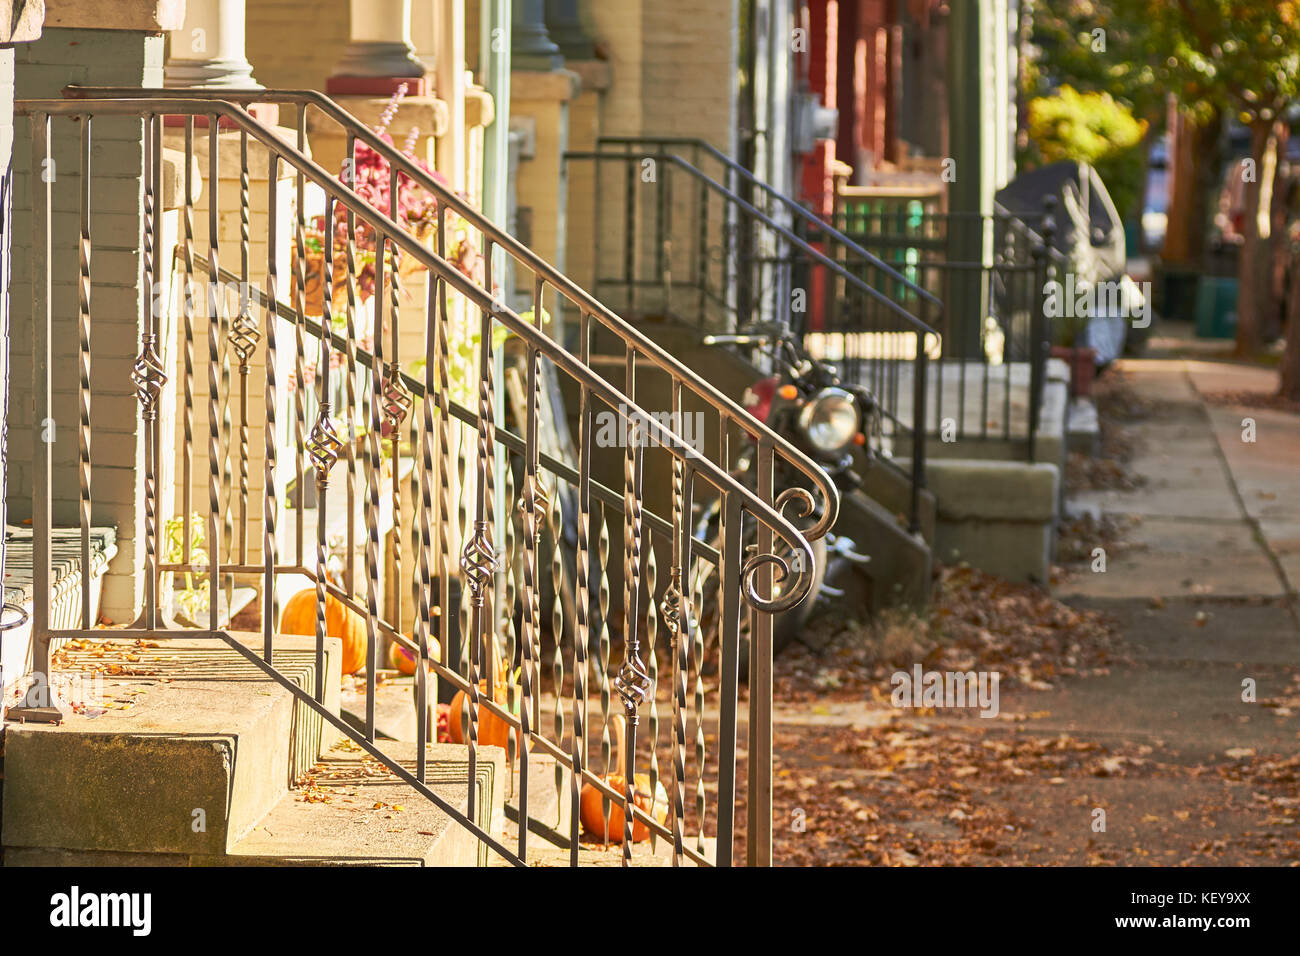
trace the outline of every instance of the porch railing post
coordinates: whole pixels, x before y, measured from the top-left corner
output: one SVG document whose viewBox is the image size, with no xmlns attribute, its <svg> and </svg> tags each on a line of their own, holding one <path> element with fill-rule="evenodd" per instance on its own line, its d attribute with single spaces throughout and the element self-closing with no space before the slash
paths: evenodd
<svg viewBox="0 0 1300 956">
<path fill-rule="evenodd" d="M 918 329 L 916 333 L 916 360 L 914 366 L 914 382 L 911 462 L 912 478 L 910 486 L 910 508 L 909 531 L 915 534 L 920 528 L 920 493 L 925 484 L 926 405 L 928 394 L 928 355 L 926 349 L 926 334 Z M 938 387 L 942 388 L 941 380 Z"/>
<path fill-rule="evenodd" d="M 773 681 L 773 652 L 772 648 L 773 614 L 751 609 L 750 683 L 748 735 L 747 866 L 770 866 L 772 862 L 772 780 L 773 758 L 772 705 Z M 766 504 L 773 504 L 774 486 L 774 452 L 770 442 L 760 442 L 757 454 L 757 492 Z M 766 600 L 772 598 L 772 564 L 762 564 L 756 578 L 758 595 Z M 774 542 L 772 528 L 758 521 L 757 534 L 758 555 L 772 553 Z M 810 594 L 805 600 L 812 601 L 815 596 Z"/>
<path fill-rule="evenodd" d="M 32 115 L 33 138 L 31 171 L 34 233 L 32 247 L 33 311 L 33 352 L 32 375 L 34 403 L 32 510 L 33 556 L 33 610 L 32 617 L 33 673 L 38 683 L 44 682 L 46 698 L 33 700 L 29 694 L 22 711 L 25 719 L 58 720 L 50 677 L 50 631 L 52 444 L 46 433 L 52 406 L 51 382 L 52 314 L 51 308 L 52 170 L 45 172 L 52 161 L 50 116 L 44 112 Z"/>
<path fill-rule="evenodd" d="M 1049 214 L 1042 223 L 1042 236 L 1031 246 L 1034 265 L 1032 273 L 1037 284 L 1033 291 L 1033 303 L 1031 309 L 1030 348 L 1030 385 L 1027 454 L 1029 462 L 1036 460 L 1036 441 L 1043 401 L 1047 361 L 1050 354 L 1052 335 L 1051 321 L 1046 311 L 1048 283 L 1055 278 L 1052 255 L 1053 221 Z"/>
</svg>

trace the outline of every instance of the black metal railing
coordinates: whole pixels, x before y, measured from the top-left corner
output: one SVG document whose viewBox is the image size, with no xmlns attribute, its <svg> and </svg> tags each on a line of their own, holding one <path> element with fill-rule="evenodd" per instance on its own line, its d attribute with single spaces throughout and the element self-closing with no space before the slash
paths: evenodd
<svg viewBox="0 0 1300 956">
<path fill-rule="evenodd" d="M 871 386 L 881 410 L 886 444 L 882 461 L 902 473 L 910 484 L 910 525 L 919 528 L 920 494 L 925 482 L 925 427 L 929 358 L 940 346 L 937 328 L 944 310 L 939 298 L 702 140 L 651 138 L 601 138 L 596 151 L 566 153 L 568 163 L 593 163 L 596 216 L 593 220 L 593 285 L 635 317 L 669 316 L 713 331 L 775 321 L 799 331 L 818 357 L 834 361 L 847 378 Z M 906 455 L 895 462 L 890 450 L 906 445 Z M 612 186 L 620 194 L 617 202 L 606 195 Z"/>
<path fill-rule="evenodd" d="M 442 185 L 426 171 L 318 92 L 69 89 L 69 99 L 20 101 L 15 111 L 31 119 L 31 169 L 39 169 L 71 140 L 80 159 L 31 188 L 35 422 L 50 412 L 56 318 L 50 284 L 75 262 L 82 437 L 77 450 L 82 541 L 96 496 L 91 316 L 96 307 L 96 218 L 90 204 L 98 176 L 125 173 L 96 159 L 94 125 L 106 116 L 139 122 L 144 145 L 142 181 L 145 303 L 139 318 L 140 352 L 132 373 L 145 443 L 138 488 L 144 507 L 144 607 L 139 621 L 113 637 L 205 636 L 223 640 L 504 859 L 520 865 L 529 859 L 529 753 L 543 753 L 571 772 L 570 863 L 578 863 L 580 786 L 624 806 L 627 864 L 634 821 L 671 844 L 674 862 L 729 865 L 736 845 L 738 686 L 741 614 L 752 615 L 751 683 L 745 717 L 751 728 L 771 723 L 771 615 L 808 596 L 814 539 L 835 521 L 839 493 L 814 463 Z M 390 641 L 415 654 L 417 741 L 429 740 L 430 683 L 436 679 L 466 693 L 462 723 L 469 756 L 469 804 L 455 807 L 429 786 L 423 746 L 412 771 L 386 752 L 374 726 L 380 648 Z M 307 157 L 309 114 L 344 137 L 348 171 L 365 149 L 378 159 L 392 198 L 411 182 L 436 199 L 426 238 Z M 48 673 L 52 645 L 93 633 L 87 596 L 79 628 L 52 628 L 47 600 L 54 472 L 51 446 L 37 441 L 33 464 L 34 591 L 33 673 Z M 326 599 L 337 600 L 366 621 L 364 729 L 355 729 L 325 705 Z M 517 774 L 520 825 L 514 848 L 476 824 L 474 776 L 482 722 L 489 717 L 509 725 L 508 757 Z M 315 588 L 316 685 L 304 691 L 277 669 L 278 583 L 296 575 Z M 547 367 L 579 394 L 576 461 L 542 451 L 541 371 Z M 751 751 L 745 836 L 749 863 L 771 862 L 771 730 L 766 747 Z M 772 496 L 770 479 L 756 493 L 730 475 L 732 451 L 743 433 L 756 435 L 763 470 L 783 460 L 815 489 Z M 220 614 L 222 582 L 236 577 L 260 586 L 261 652 L 232 637 Z M 182 162 L 177 249 L 163 248 L 163 127 L 180 131 Z M 686 441 L 664 415 L 638 405 L 639 381 L 667 380 L 673 413 L 706 415 L 714 442 Z M 182 628 L 165 613 L 166 575 L 198 575 L 207 591 L 206 622 Z M 497 412 L 497 353 L 507 340 L 521 357 L 522 400 L 512 429 Z M 661 764 L 672 769 L 665 820 L 632 799 L 637 769 L 647 765 L 656 784 Z M 531 319 L 502 305 L 496 280 L 503 257 L 532 285 Z M 245 112 L 249 101 L 291 106 L 298 139 L 289 144 Z M 672 471 L 669 514 L 645 508 L 642 476 L 656 459 Z M 723 530 L 715 543 L 691 535 L 694 505 L 713 495 L 722 501 Z M 196 144 L 206 140 L 207 247 L 195 249 Z M 56 190 L 78 183 L 79 234 L 64 236 L 51 216 Z M 559 342 L 542 303 L 552 294 L 577 316 L 576 348 Z M 618 371 L 607 379 L 591 354 L 597 329 L 623 343 Z M 572 581 L 562 560 L 540 573 L 544 545 L 558 553 L 565 522 L 577 527 Z M 674 715 L 666 735 L 658 722 L 658 637 L 667 645 L 671 678 L 662 701 Z M 610 455 L 622 460 L 622 484 L 607 486 L 593 478 L 593 464 Z M 164 555 L 160 531 L 171 516 L 182 526 L 180 554 Z M 715 574 L 720 608 L 706 610 L 717 625 L 703 634 L 705 583 Z M 166 515 L 159 484 L 173 471 L 181 514 Z M 620 766 L 609 747 L 617 707 L 628 730 Z M 265 162 L 265 203 L 254 216 L 252 161 Z M 705 654 L 719 657 L 719 683 L 705 691 Z M 390 503 L 393 529 L 386 548 L 381 542 L 381 501 Z M 239 182 L 221 185 L 222 155 L 234 156 Z M 414 599 L 414 614 L 385 596 L 388 583 Z M 505 700 L 486 691 L 518 663 Z M 238 211 L 239 239 L 223 237 L 222 215 Z M 603 444 L 597 417 L 612 417 L 619 440 Z M 482 253 L 478 269 L 460 248 L 453 265 L 452 239 Z M 747 522 L 757 523 L 760 551 L 745 552 Z M 206 455 L 196 458 L 194 434 L 206 424 Z M 285 259 L 292 262 L 288 302 L 280 291 Z M 50 714 L 30 698 L 23 710 L 30 720 Z M 163 413 L 176 414 L 179 438 L 162 428 Z M 540 617 L 543 597 L 555 607 L 549 629 Z M 622 584 L 621 623 L 608 597 Z M 624 645 L 621 665 L 610 659 L 615 635 Z M 811 526 L 801 529 L 786 515 L 792 505 Z M 343 506 L 337 545 L 328 530 Z M 667 559 L 667 574 L 657 575 L 655 552 Z M 318 232 L 306 212 L 319 203 Z M 600 719 L 588 710 L 598 692 Z"/>
<path fill-rule="evenodd" d="M 1053 342 L 1077 346 L 1079 324 L 1071 317 L 1050 315 L 1048 285 L 1063 278 L 1070 269 L 1066 257 L 1053 245 L 1055 204 L 1047 199 L 1041 215 L 1018 216 L 997 205 L 990 214 L 946 212 L 915 198 L 843 196 L 833 218 L 836 227 L 948 305 L 942 325 L 943 354 L 934 363 L 933 427 L 942 441 L 991 440 L 1022 444 L 1026 458 L 1035 460 L 1042 416 L 1047 363 Z"/>
</svg>

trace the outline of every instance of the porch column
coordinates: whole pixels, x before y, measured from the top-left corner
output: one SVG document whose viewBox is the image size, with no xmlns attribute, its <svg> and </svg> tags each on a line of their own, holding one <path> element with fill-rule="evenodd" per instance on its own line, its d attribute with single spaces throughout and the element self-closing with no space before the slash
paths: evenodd
<svg viewBox="0 0 1300 956">
<path fill-rule="evenodd" d="M 424 65 L 416 57 L 411 36 L 411 0 L 350 0 L 350 42 L 331 77 L 326 82 L 326 91 L 330 93 L 375 96 L 391 95 L 402 82 L 406 83 L 410 95 L 421 96 L 426 94 Z"/>
<path fill-rule="evenodd" d="M 578 11 L 578 0 L 544 0 L 545 10 L 545 24 L 549 36 L 566 59 L 590 60 L 595 57 L 594 45 L 581 23 Z"/>
<path fill-rule="evenodd" d="M 245 0 L 186 0 L 183 24 L 179 29 L 170 31 L 170 54 L 164 68 L 164 85 L 168 87 L 191 88 L 262 88 L 252 76 L 252 67 L 245 55 Z"/>
<path fill-rule="evenodd" d="M 517 70 L 542 72 L 558 69 L 563 65 L 564 58 L 559 48 L 550 37 L 545 20 L 545 0 L 513 0 L 511 41 L 512 69 Z"/>
</svg>

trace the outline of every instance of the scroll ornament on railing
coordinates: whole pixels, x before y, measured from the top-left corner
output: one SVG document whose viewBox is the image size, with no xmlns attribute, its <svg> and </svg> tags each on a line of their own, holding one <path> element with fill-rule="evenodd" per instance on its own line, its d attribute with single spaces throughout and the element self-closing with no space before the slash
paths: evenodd
<svg viewBox="0 0 1300 956">
<path fill-rule="evenodd" d="M 629 717 L 634 717 L 639 706 L 648 700 L 653 686 L 652 682 L 639 655 L 639 648 L 629 647 L 628 656 L 619 671 L 614 682 L 616 690 L 622 700 Z"/>
<path fill-rule="evenodd" d="M 399 362 L 387 363 L 386 373 L 381 382 L 383 429 L 382 433 L 385 438 L 395 435 L 407 416 L 412 405 L 411 393 L 402 385 Z"/>
<path fill-rule="evenodd" d="M 743 594 L 748 604 L 756 610 L 766 613 L 781 613 L 799 604 L 811 587 L 814 568 L 813 554 L 805 540 L 797 543 L 793 562 L 774 552 L 754 554 L 742 566 L 741 574 Z M 809 517 L 816 509 L 815 499 L 807 489 L 796 486 L 785 490 L 775 499 L 776 510 L 784 516 L 788 505 L 797 501 L 799 508 L 795 518 Z M 756 578 L 764 566 L 769 564 L 774 565 L 780 573 L 773 583 L 774 592 L 779 587 L 780 595 L 767 598 L 760 595 Z M 790 588 L 784 587 L 793 577 L 797 586 Z"/>
<path fill-rule="evenodd" d="M 239 361 L 240 374 L 247 375 L 250 369 L 249 362 L 260 339 L 260 332 L 256 322 L 249 313 L 247 302 L 243 302 L 238 313 L 232 321 L 228 339 Z"/>
<path fill-rule="evenodd" d="M 324 487 L 328 481 L 328 475 L 344 447 L 344 443 L 338 434 L 330 417 L 330 406 L 328 402 L 321 402 L 317 419 L 306 441 L 306 451 L 316 471 L 316 479 L 319 486 Z"/>
<path fill-rule="evenodd" d="M 460 565 L 470 589 L 473 602 L 476 607 L 482 607 L 493 575 L 500 569 L 500 559 L 490 540 L 487 520 L 477 520 L 474 524 L 474 530 L 460 557 Z"/>
<path fill-rule="evenodd" d="M 133 364 L 131 374 L 131 379 L 135 387 L 137 398 L 142 406 L 142 417 L 144 421 L 153 421 L 157 416 L 157 400 L 167 380 L 163 365 L 154 347 L 154 334 L 148 333 L 142 337 L 142 351 Z"/>
<path fill-rule="evenodd" d="M 675 639 L 681 630 L 681 568 L 674 565 L 670 573 L 670 580 L 660 604 L 660 611 L 666 628 Z"/>
</svg>

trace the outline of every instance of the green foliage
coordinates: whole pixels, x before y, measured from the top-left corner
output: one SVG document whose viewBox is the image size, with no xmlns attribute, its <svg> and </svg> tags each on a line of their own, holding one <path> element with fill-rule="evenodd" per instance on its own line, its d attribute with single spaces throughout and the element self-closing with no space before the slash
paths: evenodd
<svg viewBox="0 0 1300 956">
<path fill-rule="evenodd" d="M 1079 92 L 1067 84 L 1051 95 L 1036 98 L 1029 103 L 1029 137 L 1031 145 L 1030 161 L 1039 164 L 1071 159 L 1095 166 L 1111 194 L 1121 218 L 1125 220 L 1135 211 L 1141 188 L 1141 179 L 1144 166 L 1141 148 L 1147 127 L 1146 121 L 1134 117 L 1130 109 L 1117 101 L 1109 93 Z"/>
<path fill-rule="evenodd" d="M 1058 84 L 1069 84 L 1081 92 L 1108 92 L 1139 117 L 1157 121 L 1162 112 L 1166 90 L 1161 65 L 1162 55 L 1154 41 L 1146 2 L 1139 0 L 1040 0 L 1032 6 L 1032 36 L 1035 52 L 1023 70 L 1023 91 L 1027 97 L 1048 95 Z"/>
<path fill-rule="evenodd" d="M 185 617 L 192 621 L 197 621 L 200 615 L 209 608 L 209 592 L 201 586 L 207 579 L 207 575 L 184 572 L 185 588 L 176 590 L 176 598 Z M 184 517 L 175 516 L 166 520 L 163 530 L 164 562 L 171 564 L 180 564 L 184 559 L 185 536 L 184 531 Z M 190 515 L 190 564 L 197 566 L 206 566 L 208 558 L 206 550 L 205 519 L 196 511 Z"/>
</svg>

